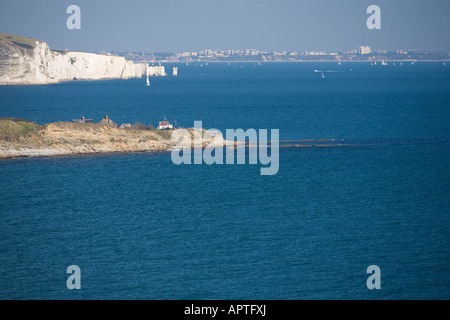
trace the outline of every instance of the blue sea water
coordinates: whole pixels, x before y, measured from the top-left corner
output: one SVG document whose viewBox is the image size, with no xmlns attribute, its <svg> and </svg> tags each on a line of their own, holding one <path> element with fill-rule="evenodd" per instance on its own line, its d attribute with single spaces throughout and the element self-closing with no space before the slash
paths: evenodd
<svg viewBox="0 0 450 320">
<path fill-rule="evenodd" d="M 165 116 L 185 127 L 192 127 L 195 120 L 202 120 L 204 128 L 280 129 L 280 140 L 333 139 L 346 146 L 298 148 L 280 148 L 280 172 L 271 176 L 260 176 L 260 165 L 174 165 L 169 152 L 27 158 L 0 161 L 0 299 L 450 299 L 450 281 L 450 69 L 440 63 L 418 62 L 414 65 L 371 66 L 367 63 L 266 63 L 259 66 L 253 63 L 190 65 L 179 64 L 179 77 L 151 78 L 151 87 L 145 87 L 145 79 L 97 81 L 78 81 L 54 85 L 0 87 L 0 117 L 22 117 L 42 123 L 70 120 L 82 116 L 99 120 L 106 114 L 118 123 L 137 121 L 155 126 Z M 81 270 L 81 290 L 67 290 L 68 265 L 78 265 Z M 369 265 L 378 265 L 381 270 L 381 290 L 369 290 L 366 285 Z"/>
</svg>

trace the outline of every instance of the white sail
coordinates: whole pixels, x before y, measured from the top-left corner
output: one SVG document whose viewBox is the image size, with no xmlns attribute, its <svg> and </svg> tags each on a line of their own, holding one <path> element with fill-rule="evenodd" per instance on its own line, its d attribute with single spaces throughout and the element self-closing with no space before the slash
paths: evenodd
<svg viewBox="0 0 450 320">
<path fill-rule="evenodd" d="M 149 67 L 147 64 L 146 71 L 146 86 L 150 86 L 149 77 Z"/>
</svg>

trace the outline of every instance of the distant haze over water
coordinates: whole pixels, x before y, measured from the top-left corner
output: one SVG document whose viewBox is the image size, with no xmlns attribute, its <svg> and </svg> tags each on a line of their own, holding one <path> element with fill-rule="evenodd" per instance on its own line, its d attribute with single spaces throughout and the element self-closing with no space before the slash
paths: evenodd
<svg viewBox="0 0 450 320">
<path fill-rule="evenodd" d="M 306 50 L 343 51 L 353 49 L 360 45 L 367 45 L 380 50 L 409 50 L 450 51 L 449 33 L 450 25 L 447 15 L 450 10 L 450 2 L 443 0 L 423 1 L 419 0 L 403 1 L 378 0 L 374 1 L 362 0 L 339 1 L 325 0 L 306 1 L 288 0 L 220 0 L 216 1 L 202 0 L 168 0 L 146 1 L 142 0 L 120 1 L 92 1 L 82 0 L 75 2 L 81 9 L 81 30 L 68 30 L 65 23 L 69 16 L 66 12 L 67 7 L 75 3 L 67 0 L 60 1 L 52 0 L 29 1 L 25 0 L 11 1 L 1 0 L 0 5 L 0 31 L 27 36 L 48 41 L 51 48 L 63 50 L 96 51 L 104 50 L 160 52 L 197 51 L 207 49 L 245 49 L 301 51 Z M 381 30 L 369 30 L 366 26 L 368 6 L 374 4 L 381 8 Z"/>
</svg>

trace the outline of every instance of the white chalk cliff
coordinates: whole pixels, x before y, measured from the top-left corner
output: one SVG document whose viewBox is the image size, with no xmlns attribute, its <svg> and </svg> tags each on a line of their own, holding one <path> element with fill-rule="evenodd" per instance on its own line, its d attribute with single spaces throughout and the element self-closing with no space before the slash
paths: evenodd
<svg viewBox="0 0 450 320">
<path fill-rule="evenodd" d="M 72 51 L 58 51 L 50 50 L 48 44 L 43 41 L 2 33 L 0 33 L 0 85 L 44 84 L 55 83 L 77 79 L 93 80 L 102 79 L 125 79 L 146 76 L 147 64 L 128 61 L 124 57 Z"/>
</svg>

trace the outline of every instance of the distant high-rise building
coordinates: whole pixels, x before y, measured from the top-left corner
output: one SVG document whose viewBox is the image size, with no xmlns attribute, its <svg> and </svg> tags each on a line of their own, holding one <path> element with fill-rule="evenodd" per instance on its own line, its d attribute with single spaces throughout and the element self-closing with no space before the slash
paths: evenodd
<svg viewBox="0 0 450 320">
<path fill-rule="evenodd" d="M 371 52 L 371 48 L 368 46 L 360 46 L 359 48 L 358 46 L 357 52 L 358 50 L 358 54 L 364 55 L 365 54 L 370 54 Z"/>
</svg>

